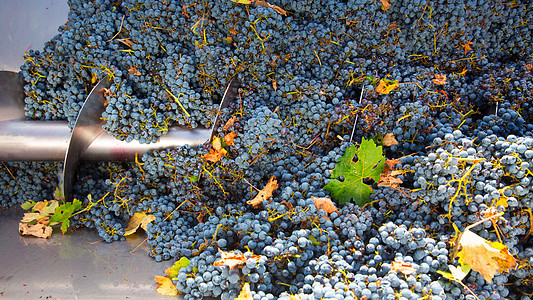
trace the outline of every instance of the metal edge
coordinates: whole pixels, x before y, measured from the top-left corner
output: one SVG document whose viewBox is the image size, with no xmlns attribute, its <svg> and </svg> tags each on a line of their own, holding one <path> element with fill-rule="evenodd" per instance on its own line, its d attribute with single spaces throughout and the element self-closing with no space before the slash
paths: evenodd
<svg viewBox="0 0 533 300">
<path fill-rule="evenodd" d="M 64 161 L 62 176 L 62 189 L 65 200 L 67 201 L 71 200 L 72 187 L 72 183 L 76 173 L 76 168 L 82 154 L 89 146 L 103 131 L 102 126 L 104 122 L 101 118 L 102 113 L 105 109 L 104 103 L 105 99 L 104 94 L 104 89 L 110 87 L 110 79 L 104 78 L 92 89 L 79 112 L 77 119 L 70 138 Z"/>
</svg>

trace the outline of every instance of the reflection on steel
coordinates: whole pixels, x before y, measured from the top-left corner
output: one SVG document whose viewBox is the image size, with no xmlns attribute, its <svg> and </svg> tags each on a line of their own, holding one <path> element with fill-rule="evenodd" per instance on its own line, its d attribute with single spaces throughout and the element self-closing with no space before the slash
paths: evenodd
<svg viewBox="0 0 533 300">
<path fill-rule="evenodd" d="M 238 90 L 240 86 L 240 82 L 235 75 L 230 81 L 225 91 L 217 113 L 215 120 L 213 124 L 212 131 L 209 141 L 211 142 L 217 130 L 220 125 L 220 116 L 224 108 L 230 105 L 229 104 L 233 102 L 238 94 Z"/>
<path fill-rule="evenodd" d="M 4 121 L 0 122 L 0 161 L 24 161 L 28 160 L 37 161 L 61 161 L 64 159 L 70 135 L 70 130 L 65 121 L 25 121 L 17 120 L 15 121 Z"/>
<path fill-rule="evenodd" d="M 63 193 L 67 201 L 70 200 L 71 188 L 71 184 L 75 174 L 75 169 L 82 154 L 97 137 L 103 132 L 102 125 L 105 123 L 101 116 L 105 108 L 104 104 L 105 100 L 104 94 L 104 90 L 110 86 L 109 80 L 104 77 L 93 89 L 88 96 L 79 112 L 70 140 L 65 157 L 63 168 Z"/>
<path fill-rule="evenodd" d="M 64 161 L 71 133 L 66 121 L 18 121 L 0 121 L 0 161 Z M 197 146 L 208 140 L 211 134 L 211 129 L 190 129 L 172 126 L 166 135 L 162 136 L 157 143 L 147 144 L 141 144 L 137 141 L 127 142 L 118 140 L 106 132 L 102 133 L 86 150 L 81 156 L 81 160 L 100 161 L 130 161 L 134 159 L 136 151 L 139 155 L 151 150 L 169 148 L 187 144 L 191 146 Z"/>
<path fill-rule="evenodd" d="M 12 120 L 25 118 L 24 107 L 24 100 L 23 77 L 18 73 L 4 71 L 0 71 L 0 121 Z"/>
</svg>

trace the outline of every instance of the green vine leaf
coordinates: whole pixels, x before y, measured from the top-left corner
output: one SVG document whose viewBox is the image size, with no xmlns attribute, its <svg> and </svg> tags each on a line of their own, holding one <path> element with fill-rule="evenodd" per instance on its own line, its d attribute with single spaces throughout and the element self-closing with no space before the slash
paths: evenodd
<svg viewBox="0 0 533 300">
<path fill-rule="evenodd" d="M 54 215 L 51 216 L 49 221 L 51 225 L 61 223 L 61 229 L 62 233 L 65 233 L 70 223 L 69 220 L 73 213 L 81 208 L 82 204 L 80 200 L 76 199 L 72 202 L 66 203 L 56 208 Z"/>
<path fill-rule="evenodd" d="M 364 180 L 370 178 L 377 182 L 379 181 L 380 175 L 383 171 L 385 163 L 385 158 L 382 153 L 382 146 L 377 146 L 373 140 L 366 140 L 364 137 L 358 150 L 355 145 L 350 146 L 343 157 L 339 160 L 331 174 L 332 180 L 323 188 L 331 192 L 332 196 L 342 204 L 352 201 L 360 207 L 370 201 L 370 196 L 373 192 L 372 188 L 368 185 L 364 183 Z M 357 153 L 357 163 L 352 160 Z M 345 177 L 343 181 L 338 180 L 341 176 Z"/>
<path fill-rule="evenodd" d="M 28 200 L 28 201 L 22 204 L 21 203 L 21 207 L 25 210 L 29 210 L 33 208 L 33 207 L 38 203 L 32 200 Z"/>
<path fill-rule="evenodd" d="M 168 276 L 171 279 L 173 279 L 178 276 L 179 272 L 180 269 L 188 266 L 190 263 L 189 259 L 186 258 L 186 257 L 182 257 L 174 263 L 174 265 L 168 268 L 164 271 Z"/>
</svg>

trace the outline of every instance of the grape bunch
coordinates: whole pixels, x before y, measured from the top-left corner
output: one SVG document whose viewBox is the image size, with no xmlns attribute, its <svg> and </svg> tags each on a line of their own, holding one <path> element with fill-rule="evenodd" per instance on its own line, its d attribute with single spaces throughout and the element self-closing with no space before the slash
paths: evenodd
<svg viewBox="0 0 533 300">
<path fill-rule="evenodd" d="M 533 289 L 531 232 L 533 173 L 533 119 L 532 1 L 509 1 L 439 0 L 255 1 L 131 0 L 71 0 L 68 21 L 41 51 L 27 50 L 20 71 L 25 83 L 25 109 L 27 120 L 66 120 L 71 128 L 88 93 L 102 78 L 112 82 L 105 94 L 104 130 L 119 140 L 154 143 L 173 126 L 211 128 L 227 85 L 234 76 L 241 82 L 236 100 L 220 112 L 220 123 L 211 142 L 195 147 L 187 145 L 151 151 L 130 162 L 82 162 L 72 191 L 83 203 L 81 210 L 73 216 L 69 226 L 92 228 L 107 242 L 124 240 L 128 223 L 139 213 L 150 214 L 155 219 L 146 225 L 148 255 L 158 262 L 186 258 L 189 262 L 172 281 L 187 300 L 211 297 L 234 299 L 246 284 L 255 300 L 296 299 L 529 299 Z M 364 138 L 380 145 L 402 184 L 385 186 L 362 178 L 373 190 L 368 203 L 361 207 L 348 203 L 340 205 L 324 187 L 333 179 L 331 173 L 350 146 L 359 144 Z M 460 283 L 441 276 L 459 263 L 454 254 L 456 234 L 485 219 L 487 215 L 502 214 L 500 219 L 483 222 L 469 229 L 484 239 L 501 242 L 518 261 L 518 267 L 497 274 L 490 280 L 473 270 Z M 2 162 L 0 177 L 0 206 L 9 207 L 31 200 L 53 199 L 61 162 Z M 223 265 L 222 251 L 244 257 L 238 266 Z M 250 204 L 274 179 L 276 188 L 259 205 Z M 398 143 L 383 141 L 391 133 Z M 333 209 L 320 205 L 330 199 Z M 357 155 L 351 160 L 365 159 Z"/>
</svg>

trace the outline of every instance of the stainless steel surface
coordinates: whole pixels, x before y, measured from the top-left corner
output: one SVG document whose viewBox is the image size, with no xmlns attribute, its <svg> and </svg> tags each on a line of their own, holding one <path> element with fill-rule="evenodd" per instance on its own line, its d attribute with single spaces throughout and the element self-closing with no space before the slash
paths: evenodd
<svg viewBox="0 0 533 300">
<path fill-rule="evenodd" d="M 30 121 L 14 120 L 12 121 L 4 121 L 0 122 L 0 161 L 21 161 L 25 160 L 42 161 L 60 161 L 64 160 L 70 136 L 70 130 L 65 121 Z"/>
<path fill-rule="evenodd" d="M 6 71 L 0 71 L 0 122 L 8 120 L 23 119 L 25 118 L 24 107 L 24 98 L 25 98 L 23 86 L 23 77 L 18 73 Z"/>
<path fill-rule="evenodd" d="M 89 146 L 103 131 L 102 125 L 106 122 L 100 117 L 105 109 L 104 103 L 105 101 L 104 90 L 110 86 L 110 82 L 106 77 L 99 82 L 92 90 L 89 94 L 78 114 L 77 119 L 72 132 L 64 161 L 63 170 L 63 195 L 67 201 L 71 199 L 71 185 L 75 175 L 75 170 L 82 154 Z"/>
<path fill-rule="evenodd" d="M 25 50 L 31 49 L 42 50 L 45 42 L 49 40 L 58 33 L 58 26 L 66 23 L 69 9 L 66 0 L 0 0 L 0 20 L 2 20 L 2 26 L 0 26 L 0 39 L 2 42 L 0 45 L 0 70 L 13 71 L 18 72 L 23 62 L 23 55 Z"/>
<path fill-rule="evenodd" d="M 238 90 L 240 86 L 240 82 L 235 75 L 230 81 L 227 86 L 220 104 L 215 120 L 213 124 L 212 131 L 209 141 L 213 141 L 212 140 L 217 130 L 220 125 L 220 115 L 222 114 L 222 110 L 228 106 L 228 105 L 234 101 L 238 94 Z"/>
<path fill-rule="evenodd" d="M 17 120 L 13 121 L 0 121 L 0 161 L 63 161 L 65 156 L 71 132 L 67 125 L 66 121 L 28 121 Z M 202 144 L 209 139 L 212 129 L 186 129 L 172 125 L 166 135 L 161 137 L 157 143 L 147 144 L 141 144 L 137 141 L 127 142 L 117 140 L 106 132 L 100 134 L 81 156 L 81 160 L 102 161 L 122 161 L 133 160 L 136 152 L 141 155 L 150 150 L 169 148 L 187 144 L 193 146 Z"/>
<path fill-rule="evenodd" d="M 117 140 L 112 136 L 106 133 L 100 135 L 89 147 L 81 157 L 83 160 L 104 161 L 115 161 L 134 160 L 136 151 L 140 155 L 150 150 L 163 149 L 186 145 L 195 146 L 202 144 L 208 139 L 211 133 L 211 129 L 196 128 L 198 129 L 190 129 L 183 127 L 174 126 L 169 128 L 168 133 L 160 138 L 157 143 L 149 144 L 141 144 L 137 141 L 133 141 L 129 143 Z"/>
<path fill-rule="evenodd" d="M 145 239 L 145 233 L 136 233 L 122 242 L 104 243 L 96 233 L 85 229 L 63 235 L 56 229 L 50 239 L 44 239 L 19 236 L 18 225 L 22 215 L 21 209 L 0 210 L 0 299 L 174 299 L 173 297 L 157 295 L 154 275 L 164 276 L 164 270 L 171 265 L 171 261 L 158 263 L 149 258 L 147 254 L 149 247 L 145 244 L 132 253 L 129 253 Z"/>
</svg>

